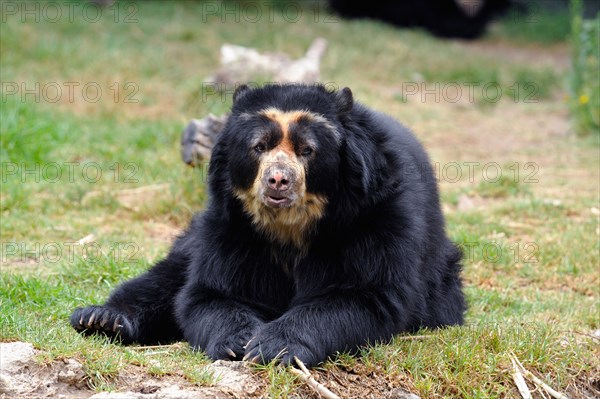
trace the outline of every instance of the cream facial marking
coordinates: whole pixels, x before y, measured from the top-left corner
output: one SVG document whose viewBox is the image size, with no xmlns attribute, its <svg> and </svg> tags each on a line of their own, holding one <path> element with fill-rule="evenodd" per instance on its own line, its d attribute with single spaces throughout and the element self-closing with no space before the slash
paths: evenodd
<svg viewBox="0 0 600 399">
<path fill-rule="evenodd" d="M 281 132 L 281 138 L 275 147 L 260 154 L 258 172 L 253 185 L 247 190 L 236 190 L 234 194 L 242 201 L 245 212 L 251 216 L 254 224 L 260 230 L 265 233 L 270 240 L 285 244 L 291 244 L 299 248 L 305 247 L 307 235 L 318 220 L 324 216 L 327 197 L 306 192 L 306 163 L 298 158 L 294 144 L 290 136 L 290 127 L 295 123 L 303 119 L 321 122 L 322 116 L 306 111 L 293 111 L 285 112 L 275 108 L 268 108 L 258 113 L 277 124 Z"/>
</svg>

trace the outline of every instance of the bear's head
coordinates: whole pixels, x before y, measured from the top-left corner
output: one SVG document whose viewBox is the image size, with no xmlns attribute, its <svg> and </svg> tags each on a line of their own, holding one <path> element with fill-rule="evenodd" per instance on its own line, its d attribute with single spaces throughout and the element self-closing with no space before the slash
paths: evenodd
<svg viewBox="0 0 600 399">
<path fill-rule="evenodd" d="M 326 214 L 328 201 L 337 189 L 340 165 L 340 151 L 343 141 L 342 117 L 353 108 L 352 92 L 347 88 L 340 91 L 331 91 L 320 85 L 268 85 L 261 88 L 240 87 L 235 92 L 231 115 L 213 154 L 211 162 L 211 175 L 215 168 L 224 169 L 216 174 L 222 175 L 217 184 L 226 184 L 228 190 L 242 205 L 245 213 L 250 216 L 254 226 L 272 240 L 301 247 L 312 228 Z M 219 191 L 224 187 L 215 187 L 213 191 Z"/>
</svg>

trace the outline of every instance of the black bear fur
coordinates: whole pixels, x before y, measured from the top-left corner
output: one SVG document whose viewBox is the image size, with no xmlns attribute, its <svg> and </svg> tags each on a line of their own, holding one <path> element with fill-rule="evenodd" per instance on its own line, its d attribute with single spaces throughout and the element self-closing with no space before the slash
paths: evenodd
<svg viewBox="0 0 600 399">
<path fill-rule="evenodd" d="M 476 39 L 484 34 L 487 26 L 493 19 L 504 14 L 512 5 L 524 12 L 523 6 L 514 5 L 515 1 L 507 0 L 480 0 L 480 5 L 477 1 L 465 2 L 464 8 L 459 5 L 457 0 L 373 0 L 368 2 L 361 0 L 330 0 L 330 7 L 342 16 L 348 18 L 368 18 L 380 20 L 400 27 L 423 27 L 435 36 L 447 38 Z M 476 11 L 472 16 L 469 12 L 470 6 Z"/>
<path fill-rule="evenodd" d="M 259 88 L 242 87 L 236 92 L 232 113 L 212 152 L 209 174 L 209 200 L 205 211 L 195 216 L 184 234 L 177 239 L 167 257 L 142 275 L 119 286 L 104 305 L 76 309 L 71 318 L 72 327 L 86 334 L 102 333 L 124 342 L 149 345 L 184 339 L 213 359 L 246 359 L 263 363 L 276 358 L 287 364 L 296 356 L 308 365 L 318 364 L 337 352 L 354 351 L 363 344 L 389 341 L 397 333 L 462 324 L 465 306 L 460 275 L 461 252 L 447 238 L 434 174 L 424 149 L 407 128 L 390 117 L 354 102 L 350 90 L 331 91 L 320 85 L 269 85 Z M 268 220 L 261 223 L 242 198 L 254 186 L 287 183 L 286 176 L 296 180 L 296 194 L 314 208 L 312 223 L 303 223 L 304 213 L 296 213 L 291 226 L 271 228 Z M 257 202 L 273 219 L 297 206 L 279 186 L 271 198 L 262 198 Z M 280 159 L 294 159 L 296 169 L 264 169 L 261 159 L 277 149 Z M 278 231 L 288 231 L 288 236 L 278 236 Z"/>
</svg>

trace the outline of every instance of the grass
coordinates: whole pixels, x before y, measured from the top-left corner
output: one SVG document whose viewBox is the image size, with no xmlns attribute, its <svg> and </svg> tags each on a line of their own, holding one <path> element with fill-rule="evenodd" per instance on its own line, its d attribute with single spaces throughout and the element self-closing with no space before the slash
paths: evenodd
<svg viewBox="0 0 600 399">
<path fill-rule="evenodd" d="M 506 36 L 517 42 L 530 43 L 550 44 L 563 42 L 569 38 L 571 27 L 571 20 L 568 11 L 563 3 L 559 0 L 538 0 L 534 1 L 523 2 L 520 7 L 516 7 L 508 11 L 501 19 L 499 29 L 502 36 Z"/>
<path fill-rule="evenodd" d="M 425 144 L 439 170 L 440 187 L 450 236 L 465 249 L 464 276 L 469 307 L 466 326 L 424 333 L 432 336 L 422 340 L 397 339 L 389 345 L 373 345 L 356 358 L 343 353 L 314 371 L 321 381 L 344 381 L 343 397 L 366 397 L 365 390 L 401 386 L 424 397 L 502 398 L 518 396 L 510 372 L 510 353 L 515 353 L 527 368 L 554 387 L 576 398 L 586 385 L 600 382 L 600 346 L 589 335 L 600 327 L 597 135 L 575 139 L 568 122 L 568 104 L 564 103 L 566 71 L 558 66 L 537 64 L 537 55 L 569 56 L 560 46 L 566 36 L 554 36 L 548 28 L 535 31 L 544 39 L 517 36 L 505 22 L 477 44 L 435 39 L 418 30 L 401 30 L 373 21 L 327 21 L 332 16 L 323 8 L 318 16 L 306 8 L 302 19 L 290 24 L 276 7 L 272 20 L 258 24 L 206 12 L 200 2 L 138 2 L 132 8 L 122 1 L 118 21 L 106 12 L 98 23 L 79 17 L 52 22 L 10 15 L 0 26 L 2 98 L 0 105 L 1 212 L 0 341 L 24 340 L 43 350 L 41 362 L 73 356 L 84 363 L 90 387 L 96 390 L 119 389 L 117 376 L 121 369 L 135 366 L 154 376 L 176 375 L 197 385 L 210 385 L 215 379 L 204 367 L 208 358 L 182 345 L 157 354 L 111 344 L 100 338 L 82 339 L 67 324 L 73 307 L 104 301 L 115 285 L 142 272 L 167 252 L 171 239 L 206 201 L 204 173 L 184 167 L 179 158 L 179 134 L 187 120 L 212 112 L 220 115 L 230 106 L 230 97 L 204 90 L 201 81 L 217 66 L 219 45 L 227 42 L 300 56 L 316 36 L 326 37 L 330 44 L 322 65 L 323 81 L 352 88 L 359 101 L 404 120 Z M 480 87 L 495 81 L 504 93 L 496 102 L 487 101 L 478 89 L 472 102 L 465 94 L 456 102 L 403 92 L 406 82 L 434 84 L 476 82 Z M 255 368 L 256 377 L 263 381 L 263 396 L 277 398 L 312 394 L 284 369 L 270 365 Z M 102 88 L 102 97 L 94 103 L 78 88 L 69 99 L 65 82 L 96 83 Z M 537 102 L 515 101 L 514 89 L 530 82 L 537 88 Z M 52 81 L 63 89 L 60 101 L 49 102 Z M 537 52 L 525 58 L 503 56 L 525 51 L 535 44 Z M 472 208 L 458 209 L 463 195 L 474 201 Z M 29 89 L 40 86 L 39 96 L 20 92 L 23 83 Z M 12 95 L 7 83 L 15 83 L 20 91 Z M 73 244 L 92 233 L 89 244 Z M 123 20 L 133 10 L 134 24 Z M 502 176 L 495 178 L 496 164 Z"/>
<path fill-rule="evenodd" d="M 583 136 L 593 133 L 600 134 L 600 78 L 597 72 L 600 67 L 600 12 L 593 19 L 582 19 L 582 1 L 572 0 L 571 8 L 573 24 L 571 39 L 573 49 L 572 62 L 572 69 L 569 77 L 570 89 L 570 95 L 569 102 L 577 133 Z"/>
</svg>

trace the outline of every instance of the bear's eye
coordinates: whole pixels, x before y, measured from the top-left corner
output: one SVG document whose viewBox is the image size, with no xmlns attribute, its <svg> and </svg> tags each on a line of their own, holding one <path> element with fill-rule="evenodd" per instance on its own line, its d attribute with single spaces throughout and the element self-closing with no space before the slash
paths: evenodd
<svg viewBox="0 0 600 399">
<path fill-rule="evenodd" d="M 264 144 L 260 143 L 254 147 L 254 149 L 257 153 L 261 153 L 265 151 L 266 150 L 266 146 Z"/>
<path fill-rule="evenodd" d="M 301 155 L 305 157 L 309 156 L 313 153 L 313 149 L 309 147 L 305 147 L 301 152 Z"/>
</svg>

